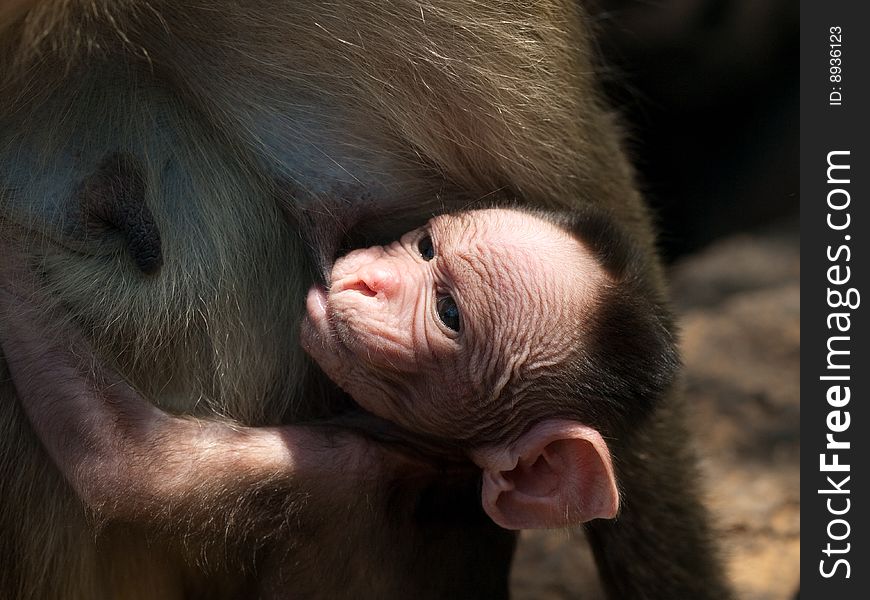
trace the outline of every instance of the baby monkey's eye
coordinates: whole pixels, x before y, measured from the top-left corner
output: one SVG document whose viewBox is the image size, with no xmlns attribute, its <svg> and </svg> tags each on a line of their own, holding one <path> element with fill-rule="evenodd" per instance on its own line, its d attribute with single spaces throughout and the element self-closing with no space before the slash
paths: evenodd
<svg viewBox="0 0 870 600">
<path fill-rule="evenodd" d="M 434 248 L 431 237 L 432 236 L 426 235 L 418 241 L 418 250 L 421 256 L 425 261 L 429 261 L 433 259 L 435 254 Z"/>
<path fill-rule="evenodd" d="M 460 312 L 454 300 L 451 296 L 442 296 L 437 299 L 437 310 L 439 318 L 447 327 L 456 332 L 460 332 Z"/>
</svg>

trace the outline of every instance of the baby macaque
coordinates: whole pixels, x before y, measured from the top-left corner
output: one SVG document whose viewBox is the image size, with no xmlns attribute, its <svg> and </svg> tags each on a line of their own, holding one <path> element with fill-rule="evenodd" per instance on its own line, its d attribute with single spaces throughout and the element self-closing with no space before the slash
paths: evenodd
<svg viewBox="0 0 870 600">
<path fill-rule="evenodd" d="M 459 443 L 483 472 L 483 507 L 496 523 L 510 529 L 559 526 L 615 516 L 619 501 L 610 454 L 600 432 L 573 414 L 572 403 L 591 403 L 593 398 L 574 397 L 579 389 L 609 386 L 585 365 L 601 343 L 598 313 L 606 309 L 609 289 L 618 285 L 596 254 L 563 217 L 508 209 L 490 209 L 438 216 L 391 244 L 356 250 L 335 261 L 328 290 L 316 285 L 310 290 L 302 333 L 302 344 L 326 374 L 365 409 L 412 431 Z M 588 406 L 586 412 L 606 411 L 606 407 Z"/>
<path fill-rule="evenodd" d="M 677 363 L 667 310 L 639 274 L 649 271 L 607 216 L 593 212 L 567 215 L 515 208 L 478 210 L 438 216 L 389 245 L 355 250 L 334 261 L 328 289 L 317 284 L 309 290 L 301 337 L 303 346 L 328 377 L 368 411 L 426 439 L 435 439 L 461 451 L 482 470 L 482 505 L 493 521 L 507 529 L 561 527 L 617 515 L 619 495 L 607 438 L 617 438 L 646 416 L 672 379 Z M 230 476 L 229 457 L 244 457 L 247 474 L 254 473 L 259 456 L 273 474 L 283 454 L 267 450 L 276 428 L 252 428 L 234 428 L 247 432 L 243 437 L 210 436 L 196 465 L 196 477 Z M 32 405 L 38 400 L 26 395 L 21 398 L 37 430 L 65 428 L 86 437 L 91 423 L 133 431 L 158 431 L 162 449 L 175 445 L 166 420 L 138 415 L 133 423 L 123 423 L 125 410 L 109 419 L 94 419 L 93 408 L 68 415 Z M 88 488 L 88 472 L 61 448 L 51 453 L 77 488 Z M 142 401 L 134 392 L 112 398 L 112 409 Z M 291 470 L 306 462 L 290 455 L 285 468 Z M 136 452 L 159 452 L 157 444 L 143 444 Z M 172 485 L 146 493 L 173 495 Z M 162 461 L 140 457 L 136 464 L 159 465 Z M 29 352 L 6 351 L 8 356 L 29 356 Z M 96 444 L 89 438 L 80 453 Z M 284 443 L 293 435 L 288 425 Z M 221 464 L 222 443 L 228 446 Z"/>
</svg>

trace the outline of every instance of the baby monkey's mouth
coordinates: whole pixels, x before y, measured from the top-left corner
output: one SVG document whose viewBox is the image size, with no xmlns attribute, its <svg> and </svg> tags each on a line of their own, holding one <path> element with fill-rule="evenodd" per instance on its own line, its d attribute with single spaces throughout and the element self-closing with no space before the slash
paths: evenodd
<svg viewBox="0 0 870 600">
<path fill-rule="evenodd" d="M 324 351 L 332 353 L 337 357 L 345 355 L 348 350 L 344 341 L 337 331 L 334 317 L 330 314 L 328 297 L 329 293 L 324 285 L 316 283 L 310 287 L 306 297 L 306 314 L 301 325 L 300 338 L 301 345 L 304 351 L 318 362 L 317 357 L 322 355 Z"/>
</svg>

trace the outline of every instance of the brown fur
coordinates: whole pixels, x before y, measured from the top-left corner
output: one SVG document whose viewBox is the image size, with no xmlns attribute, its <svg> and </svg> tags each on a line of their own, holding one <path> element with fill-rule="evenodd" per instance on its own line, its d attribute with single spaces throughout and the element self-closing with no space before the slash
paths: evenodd
<svg viewBox="0 0 870 600">
<path fill-rule="evenodd" d="M 401 212 L 420 219 L 435 207 L 455 209 L 504 193 L 541 207 L 570 208 L 585 203 L 604 203 L 631 232 L 642 251 L 653 254 L 653 237 L 612 119 L 597 97 L 585 26 L 573 2 L 494 2 L 486 7 L 460 0 L 428 4 L 408 1 L 195 3 L 153 0 L 16 0 L 0 8 L 0 234 L 21 241 L 43 278 L 45 291 L 66 308 L 104 358 L 153 401 L 170 411 L 227 417 L 249 424 L 291 422 L 333 412 L 312 390 L 307 364 L 298 347 L 297 325 L 312 266 L 303 239 L 282 218 L 277 198 L 341 216 L 345 200 L 381 213 Z M 120 524 L 97 531 L 30 431 L 0 359 L 0 595 L 12 598 L 212 598 L 269 593 L 331 598 L 371 590 L 370 597 L 496 597 L 503 594 L 512 538 L 488 525 L 475 510 L 475 496 L 434 494 L 429 520 L 421 519 L 419 490 L 396 489 L 359 500 L 329 526 L 313 521 L 311 536 L 288 540 L 287 552 L 268 556 L 282 565 L 277 582 L 258 581 L 258 539 L 208 545 L 178 522 L 154 539 Z M 134 157 L 144 180 L 147 206 L 161 232 L 163 264 L 157 276 L 146 276 L 123 254 L 123 244 L 77 227 L 78 215 L 64 210 L 53 222 L 36 220 L 58 197 L 71 199 L 104 158 L 120 150 Z M 674 545 L 706 552 L 705 530 L 676 524 Z M 325 176 L 289 157 L 325 155 L 341 166 Z M 444 517 L 442 508 L 455 504 L 469 508 Z M 626 450 L 626 473 L 641 464 Z M 679 451 L 674 475 L 679 480 L 684 459 Z M 637 577 L 643 583 L 656 575 L 652 567 Z M 216 556 L 229 546 L 232 558 Z"/>
</svg>

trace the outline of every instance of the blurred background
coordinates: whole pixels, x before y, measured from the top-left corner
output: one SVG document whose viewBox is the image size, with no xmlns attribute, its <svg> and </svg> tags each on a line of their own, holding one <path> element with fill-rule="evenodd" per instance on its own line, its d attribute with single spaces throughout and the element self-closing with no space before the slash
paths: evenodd
<svg viewBox="0 0 870 600">
<path fill-rule="evenodd" d="M 675 306 L 680 315 L 687 396 L 708 496 L 729 573 L 739 598 L 749 600 L 791 600 L 799 588 L 799 362 L 800 340 L 798 164 L 799 3 L 785 0 L 592 0 L 586 4 L 598 31 L 601 76 L 612 104 L 622 113 L 641 186 L 658 219 L 661 249 L 669 265 Z M 512 580 L 517 599 L 602 598 L 590 556 L 579 532 L 523 532 Z"/>
</svg>

